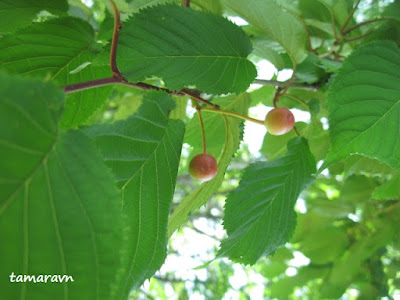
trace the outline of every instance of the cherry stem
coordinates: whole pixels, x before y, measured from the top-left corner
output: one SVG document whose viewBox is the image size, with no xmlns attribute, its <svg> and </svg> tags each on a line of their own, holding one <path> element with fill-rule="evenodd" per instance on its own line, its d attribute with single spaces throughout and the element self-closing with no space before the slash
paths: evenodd
<svg viewBox="0 0 400 300">
<path fill-rule="evenodd" d="M 196 103 L 196 108 L 199 119 L 200 124 L 201 128 L 202 136 L 203 149 L 203 153 L 205 154 L 207 153 L 206 148 L 206 143 L 205 132 L 204 125 L 201 113 L 202 108 Z"/>
<path fill-rule="evenodd" d="M 202 107 L 201 110 L 209 112 L 217 113 L 223 115 L 227 115 L 250 121 L 256 123 L 260 125 L 264 125 L 264 121 L 253 118 L 252 118 L 248 116 L 233 112 L 219 109 L 214 109 Z"/>
</svg>

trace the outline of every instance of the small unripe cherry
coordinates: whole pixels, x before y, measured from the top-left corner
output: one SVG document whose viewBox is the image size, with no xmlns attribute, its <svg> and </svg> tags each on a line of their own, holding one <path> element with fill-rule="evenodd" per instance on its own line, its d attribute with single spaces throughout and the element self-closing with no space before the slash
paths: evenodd
<svg viewBox="0 0 400 300">
<path fill-rule="evenodd" d="M 264 123 L 269 133 L 273 135 L 281 135 L 285 134 L 291 130 L 294 126 L 295 121 L 294 116 L 291 111 L 285 108 L 281 107 L 277 107 L 268 112 L 265 118 Z"/>
<path fill-rule="evenodd" d="M 217 173 L 217 162 L 213 156 L 208 154 L 203 153 L 203 154 L 196 155 L 191 161 L 189 165 L 189 174 L 196 179 L 203 181 L 208 181 L 215 177 Z"/>
</svg>

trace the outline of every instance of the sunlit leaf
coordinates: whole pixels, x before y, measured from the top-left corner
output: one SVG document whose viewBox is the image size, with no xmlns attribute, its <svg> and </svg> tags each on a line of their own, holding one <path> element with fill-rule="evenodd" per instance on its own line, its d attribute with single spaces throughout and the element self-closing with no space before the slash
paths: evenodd
<svg viewBox="0 0 400 300">
<path fill-rule="evenodd" d="M 400 143 L 398 143 L 400 128 L 399 122 L 400 108 L 400 52 L 395 44 L 388 42 L 376 42 L 364 46 L 355 51 L 345 62 L 330 87 L 328 97 L 330 114 L 329 118 L 330 128 L 331 148 L 323 167 L 328 166 L 343 159 L 352 154 L 359 153 L 371 158 L 377 159 L 395 168 L 400 169 Z"/>
<path fill-rule="evenodd" d="M 254 66 L 246 57 L 251 53 L 252 47 L 249 39 L 241 29 L 224 18 L 205 12 L 198 11 L 173 5 L 151 7 L 134 14 L 124 26 L 120 33 L 119 46 L 117 56 L 121 72 L 131 81 L 140 81 L 152 76 L 157 76 L 162 78 L 168 88 L 178 90 L 193 84 L 201 90 L 208 93 L 221 94 L 231 92 L 244 92 L 256 76 L 256 70 Z"/>
<path fill-rule="evenodd" d="M 249 22 L 249 23 L 258 27 L 261 29 L 273 39 L 279 42 L 292 59 L 294 63 L 300 63 L 306 56 L 306 32 L 300 21 L 294 16 L 280 6 L 273 0 L 225 0 L 227 6 Z"/>
</svg>

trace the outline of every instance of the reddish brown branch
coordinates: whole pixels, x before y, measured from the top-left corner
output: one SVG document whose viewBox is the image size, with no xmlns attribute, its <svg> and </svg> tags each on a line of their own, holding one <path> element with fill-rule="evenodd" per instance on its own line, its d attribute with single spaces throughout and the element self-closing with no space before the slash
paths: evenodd
<svg viewBox="0 0 400 300">
<path fill-rule="evenodd" d="M 105 78 L 99 79 L 83 82 L 62 86 L 60 87 L 64 89 L 64 90 L 66 94 L 72 93 L 80 91 L 107 85 L 118 84 L 120 83 L 119 79 L 112 77 L 108 77 L 110 78 Z"/>
<path fill-rule="evenodd" d="M 348 34 L 352 31 L 362 26 L 376 22 L 384 21 L 388 21 L 392 20 L 393 21 L 397 21 L 397 19 L 389 17 L 380 17 L 382 18 L 377 18 L 365 21 L 357 24 L 343 31 L 343 35 L 347 35 Z"/>
<path fill-rule="evenodd" d="M 185 7 L 190 7 L 190 0 L 182 0 L 182 6 Z"/>
<path fill-rule="evenodd" d="M 117 47 L 119 36 L 119 32 L 122 28 L 122 24 L 120 20 L 120 14 L 113 0 L 109 0 L 114 12 L 114 28 L 111 47 L 110 58 L 110 64 L 112 73 L 114 78 L 122 79 L 123 77 L 118 68 L 116 62 Z"/>
<path fill-rule="evenodd" d="M 187 89 L 181 89 L 180 92 L 189 96 L 194 99 L 198 100 L 198 101 L 210 106 L 214 107 L 214 108 L 218 109 L 221 108 L 217 105 L 213 104 L 210 102 L 204 99 L 197 94 L 195 93 L 197 92 Z"/>
<path fill-rule="evenodd" d="M 199 91 L 193 90 L 185 89 L 178 91 L 172 91 L 168 89 L 159 87 L 149 84 L 141 82 L 135 83 L 129 82 L 123 78 L 110 77 L 106 78 L 99 79 L 73 84 L 62 86 L 62 87 L 67 94 L 98 87 L 116 84 L 128 86 L 139 89 L 144 90 L 155 90 L 162 91 L 175 96 L 183 96 L 187 95 L 196 100 L 212 107 L 216 109 L 220 109 L 218 105 L 212 104 L 195 93 Z"/>
</svg>

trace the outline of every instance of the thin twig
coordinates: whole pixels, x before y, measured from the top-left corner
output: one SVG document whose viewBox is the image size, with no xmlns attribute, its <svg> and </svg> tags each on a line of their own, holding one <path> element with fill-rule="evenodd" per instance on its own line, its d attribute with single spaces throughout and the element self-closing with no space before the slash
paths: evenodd
<svg viewBox="0 0 400 300">
<path fill-rule="evenodd" d="M 192 98 L 197 100 L 207 105 L 214 107 L 214 108 L 218 109 L 221 108 L 217 105 L 213 104 L 210 102 L 204 99 L 198 95 L 197 94 L 195 90 L 183 89 L 178 92 L 180 92 L 189 96 Z"/>
<path fill-rule="evenodd" d="M 290 94 L 286 94 L 285 96 L 295 100 L 301 103 L 302 104 L 308 109 L 309 107 L 305 102 L 305 101 L 295 96 Z"/>
<path fill-rule="evenodd" d="M 340 31 L 340 32 L 343 36 L 344 34 L 345 29 L 353 16 L 361 0 L 357 0 L 357 1 L 354 6 L 352 10 L 346 19 L 341 28 Z"/>
<path fill-rule="evenodd" d="M 291 77 L 287 82 L 287 84 L 283 90 L 282 89 L 281 96 L 284 96 L 289 88 L 290 88 L 293 82 L 295 76 L 296 70 L 296 64 L 293 64 L 293 72 Z"/>
<path fill-rule="evenodd" d="M 80 91 L 98 87 L 110 85 L 115 84 L 120 84 L 120 80 L 116 78 L 112 77 L 107 77 L 109 78 L 104 78 L 83 82 L 81 82 L 73 84 L 61 86 L 64 90 L 66 94 L 72 93 Z"/>
<path fill-rule="evenodd" d="M 372 29 L 363 34 L 362 35 L 350 38 L 344 38 L 344 41 L 349 42 L 364 38 L 365 37 L 369 35 L 375 31 Z"/>
<path fill-rule="evenodd" d="M 197 95 L 195 94 L 199 91 L 195 90 L 184 89 L 179 91 L 172 91 L 168 89 L 159 87 L 149 84 L 141 82 L 135 83 L 129 82 L 123 78 L 109 77 L 74 84 L 66 85 L 62 86 L 66 94 L 77 92 L 93 88 L 115 84 L 128 86 L 139 89 L 144 90 L 153 90 L 162 91 L 175 96 L 183 96 L 188 95 L 192 98 L 198 101 L 208 105 L 216 109 L 220 109 L 218 105 L 213 104 Z"/>
<path fill-rule="evenodd" d="M 365 21 L 357 24 L 343 31 L 343 35 L 347 35 L 348 34 L 352 31 L 362 26 L 372 23 L 381 21 L 385 21 L 389 20 L 398 21 L 394 18 L 388 17 L 380 17 L 382 18 L 377 18 Z"/>
<path fill-rule="evenodd" d="M 199 229 L 192 223 L 192 227 L 189 228 L 196 232 L 200 234 L 204 235 L 213 239 L 217 241 L 221 241 L 218 238 L 212 235 L 208 234 L 205 232 Z"/>
<path fill-rule="evenodd" d="M 293 129 L 296 134 L 296 135 L 300 137 L 300 135 L 295 125 L 293 128 Z"/>
<path fill-rule="evenodd" d="M 120 20 L 120 15 L 118 10 L 113 0 L 109 0 L 114 12 L 114 27 L 112 40 L 110 56 L 110 64 L 113 77 L 117 78 L 122 79 L 123 77 L 118 68 L 116 62 L 117 47 L 118 43 L 119 36 L 119 32 L 122 28 L 122 24 Z"/>
<path fill-rule="evenodd" d="M 277 87 L 273 100 L 273 105 L 275 109 L 277 106 L 277 102 L 279 99 L 281 94 L 280 94 L 283 88 L 281 87 Z"/>
<path fill-rule="evenodd" d="M 281 87 L 282 88 L 286 87 L 288 82 L 286 80 L 285 82 L 274 80 L 270 80 L 256 79 L 252 82 L 255 84 L 265 85 Z M 317 91 L 318 89 L 318 85 L 314 84 L 298 83 L 291 83 L 291 88 L 295 88 L 309 90 Z"/>
<path fill-rule="evenodd" d="M 277 107 L 277 103 L 281 97 L 285 95 L 287 91 L 291 86 L 294 79 L 295 74 L 296 70 L 296 64 L 293 63 L 293 72 L 291 77 L 287 82 L 286 86 L 282 89 L 281 87 L 278 87 L 273 100 L 273 104 L 275 108 Z"/>
<path fill-rule="evenodd" d="M 109 78 L 104 78 L 73 84 L 62 86 L 66 94 L 77 92 L 93 88 L 110 85 L 116 84 L 128 86 L 136 88 L 143 90 L 156 90 L 163 91 L 170 94 L 177 96 L 184 96 L 185 94 L 179 91 L 173 91 L 163 88 L 140 82 L 138 83 L 133 83 L 129 82 L 124 79 L 121 79 L 113 77 L 107 77 Z"/>
</svg>

